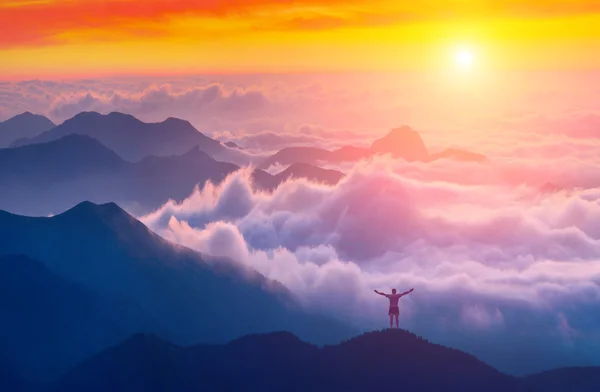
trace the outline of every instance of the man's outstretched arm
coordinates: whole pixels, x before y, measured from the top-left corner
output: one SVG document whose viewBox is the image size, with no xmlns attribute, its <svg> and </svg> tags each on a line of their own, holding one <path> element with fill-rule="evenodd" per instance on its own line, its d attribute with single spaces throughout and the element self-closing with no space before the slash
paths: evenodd
<svg viewBox="0 0 600 392">
<path fill-rule="evenodd" d="M 388 296 L 384 293 L 377 291 L 379 290 L 374 290 L 374 292 L 380 295 L 385 296 L 387 297 Z"/>
<path fill-rule="evenodd" d="M 410 290 L 401 294 L 401 296 L 403 296 L 409 294 L 414 291 L 414 288 L 411 288 Z"/>
</svg>

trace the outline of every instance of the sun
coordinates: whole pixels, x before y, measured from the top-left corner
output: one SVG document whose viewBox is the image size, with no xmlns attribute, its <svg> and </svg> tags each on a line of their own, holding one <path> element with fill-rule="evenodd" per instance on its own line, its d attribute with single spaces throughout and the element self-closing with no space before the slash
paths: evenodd
<svg viewBox="0 0 600 392">
<path fill-rule="evenodd" d="M 455 57 L 455 61 L 458 67 L 462 69 L 467 69 L 472 67 L 474 61 L 474 57 L 472 52 L 470 50 L 466 49 L 461 49 L 456 53 Z"/>
</svg>

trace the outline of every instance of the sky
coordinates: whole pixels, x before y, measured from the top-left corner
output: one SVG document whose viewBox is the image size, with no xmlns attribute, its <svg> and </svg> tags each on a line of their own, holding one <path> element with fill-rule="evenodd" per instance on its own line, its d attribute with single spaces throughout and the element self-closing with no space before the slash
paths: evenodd
<svg viewBox="0 0 600 392">
<path fill-rule="evenodd" d="M 393 128 L 408 125 L 417 131 L 431 153 L 454 147 L 487 155 L 488 164 L 452 162 L 416 163 L 382 157 L 353 164 L 324 165 L 348 174 L 337 186 L 326 186 L 301 180 L 287 181 L 271 195 L 253 191 L 247 169 L 234 173 L 223 183 L 198 188 L 180 205 L 169 203 L 150 215 L 137 217 L 167 239 L 207 253 L 227 256 L 287 285 L 306 308 L 326 312 L 366 328 L 387 326 L 386 302 L 372 291 L 415 288 L 415 292 L 401 301 L 401 325 L 434 341 L 467 350 L 500 369 L 521 374 L 567 365 L 600 365 L 600 113 L 598 106 L 600 72 L 600 2 L 579 0 L 444 0 L 396 1 L 380 0 L 216 1 L 171 0 L 0 0 L 0 121 L 25 111 L 44 114 L 58 124 L 82 111 L 125 112 L 152 123 L 172 116 L 188 120 L 200 131 L 221 141 L 234 141 L 256 157 L 265 157 L 288 146 L 316 146 L 331 149 L 346 145 L 367 146 Z M 540 187 L 549 182 L 565 189 L 555 194 L 540 193 Z"/>
<path fill-rule="evenodd" d="M 3 78 L 64 77 L 117 74 L 146 74 L 259 72 L 394 71 L 444 69 L 451 65 L 457 51 L 467 48 L 477 56 L 479 64 L 487 69 L 596 69 L 600 64 L 600 53 L 597 49 L 600 37 L 600 7 L 595 0 L 425 0 L 418 1 L 366 0 L 299 0 L 295 1 L 257 0 L 0 0 L 0 74 Z"/>
</svg>

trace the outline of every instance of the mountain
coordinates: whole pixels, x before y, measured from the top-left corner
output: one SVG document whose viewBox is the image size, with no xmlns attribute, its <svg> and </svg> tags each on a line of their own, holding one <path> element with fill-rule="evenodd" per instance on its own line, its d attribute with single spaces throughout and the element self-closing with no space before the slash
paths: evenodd
<svg viewBox="0 0 600 392">
<path fill-rule="evenodd" d="M 445 159 L 468 162 L 484 162 L 488 159 L 484 155 L 454 148 L 450 148 L 435 154 L 430 154 L 419 134 L 407 125 L 392 130 L 385 136 L 374 141 L 370 148 L 366 148 L 351 146 L 345 146 L 339 149 L 331 151 L 325 149 L 312 147 L 292 147 L 283 149 L 261 162 L 258 167 L 265 170 L 272 166 L 279 165 L 290 165 L 296 163 L 304 163 L 314 165 L 319 165 L 323 163 L 331 163 L 352 162 L 382 154 L 389 154 L 395 158 L 410 161 L 417 161 L 428 162 L 441 159 Z"/>
<path fill-rule="evenodd" d="M 235 391 L 369 391 L 399 389 L 406 391 L 520 391 L 531 390 L 518 379 L 504 374 L 463 352 L 434 344 L 403 330 L 385 330 L 365 334 L 337 345 L 320 348 L 304 342 L 289 333 L 283 332 L 247 336 L 222 345 L 182 347 L 168 343 L 151 335 L 136 335 L 121 344 L 87 360 L 65 375 L 56 387 L 55 392 L 119 390 L 124 391 Z"/>
<path fill-rule="evenodd" d="M 196 185 L 202 186 L 208 181 L 219 184 L 230 174 L 239 169 L 236 165 L 215 160 L 200 150 L 197 146 L 179 156 L 148 157 L 136 163 L 126 162 L 114 152 L 89 136 L 72 134 L 51 142 L 0 150 L 0 208 L 21 214 L 42 216 L 64 211 L 74 205 L 86 200 L 98 203 L 115 202 L 138 215 L 143 215 L 158 208 L 170 199 L 181 201 L 190 195 Z M 273 176 L 265 172 L 255 172 L 255 186 L 260 189 L 272 190 L 289 177 L 304 177 L 331 184 L 338 181 L 344 174 L 315 167 L 289 168 L 285 175 Z"/>
<path fill-rule="evenodd" d="M 48 380 L 53 375 L 64 373 L 81 360 L 123 340 L 137 331 L 155 329 L 140 309 L 122 300 L 107 300 L 92 292 L 53 273 L 41 263 L 21 255 L 0 256 L 0 317 L 3 321 L 0 326 L 0 363 L 8 363 L 13 365 L 21 378 L 38 382 Z"/>
<path fill-rule="evenodd" d="M 279 184 L 291 178 L 305 178 L 314 182 L 321 182 L 330 185 L 335 185 L 344 178 L 345 174 L 336 170 L 329 170 L 305 163 L 294 163 L 282 172 L 274 176 Z"/>
<path fill-rule="evenodd" d="M 36 115 L 29 112 L 25 112 L 0 123 L 0 148 L 9 147 L 15 140 L 22 138 L 30 138 L 35 137 L 46 131 L 50 130 L 56 126 L 52 121 L 45 117 L 40 115 Z"/>
<path fill-rule="evenodd" d="M 277 165 L 282 165 L 286 166 L 298 163 L 309 164 L 314 166 L 318 166 L 322 163 L 330 163 L 353 162 L 371 156 L 371 152 L 367 149 L 358 147 L 349 146 L 345 146 L 339 149 L 331 151 L 320 148 L 312 147 L 291 147 L 283 149 L 272 156 L 263 161 L 258 167 L 262 169 L 267 169 L 272 166 Z"/>
<path fill-rule="evenodd" d="M 99 141 L 125 159 L 131 161 L 137 161 L 152 155 L 160 156 L 181 155 L 197 145 L 204 152 L 210 155 L 223 152 L 225 148 L 221 143 L 206 136 L 199 132 L 187 121 L 171 118 L 159 123 L 145 123 L 130 115 L 115 112 L 105 115 L 94 112 L 82 112 L 54 128 L 35 137 L 26 139 L 20 139 L 13 143 L 12 147 L 49 142 L 73 134 L 86 135 Z"/>
<path fill-rule="evenodd" d="M 3 367 L 0 363 L 0 390 L 4 391 L 17 392 L 42 392 L 43 388 L 37 388 L 32 384 L 25 381 L 18 377 L 12 369 Z"/>
<path fill-rule="evenodd" d="M 108 300 L 117 298 L 124 303 L 135 304 L 159 324 L 151 329 L 159 329 L 161 337 L 179 344 L 208 343 L 223 342 L 248 333 L 289 330 L 310 341 L 317 343 L 335 342 L 354 331 L 345 325 L 323 316 L 308 313 L 299 307 L 290 293 L 282 286 L 265 278 L 256 272 L 227 259 L 206 256 L 164 240 L 113 203 L 101 205 L 85 202 L 64 213 L 50 218 L 31 218 L 0 212 L 0 255 L 21 254 L 43 263 L 49 271 Z M 66 334 L 63 339 L 72 339 Z"/>
<path fill-rule="evenodd" d="M 423 141 L 418 133 L 408 126 L 402 126 L 402 127 L 391 130 L 387 135 L 373 142 L 370 149 L 373 154 L 390 154 L 395 158 L 401 158 L 410 161 L 426 161 L 429 157 L 429 153 Z"/>
<path fill-rule="evenodd" d="M 332 157 L 333 161 L 338 162 L 348 162 L 357 161 L 371 156 L 371 151 L 366 148 L 351 146 L 345 146 L 332 151 Z"/>
<path fill-rule="evenodd" d="M 600 391 L 600 367 L 579 367 L 577 368 L 567 368 L 557 369 L 525 377 L 525 382 L 533 388 L 537 388 L 537 390 L 547 392 L 565 392 L 569 391 L 578 392 L 593 392 Z"/>
<path fill-rule="evenodd" d="M 18 148 L 0 149 L 0 180 L 5 185 L 9 184 L 13 186 L 20 182 L 35 181 L 43 185 L 50 184 L 56 181 L 66 181 L 81 176 L 91 176 L 103 173 L 112 173 L 123 169 L 128 164 L 115 153 L 90 137 L 75 134 L 47 143 L 30 145 Z"/>
<path fill-rule="evenodd" d="M 201 150 L 196 146 L 182 155 L 166 157 L 148 157 L 141 161 L 130 165 L 126 171 L 117 177 L 118 183 L 111 195 L 104 197 L 103 201 L 107 202 L 111 200 L 127 205 L 129 209 L 141 215 L 158 208 L 169 200 L 182 201 L 190 195 L 196 185 L 203 186 L 208 181 L 217 184 L 221 183 L 228 175 L 240 169 L 237 165 L 229 163 L 216 161 Z"/>
<path fill-rule="evenodd" d="M 331 152 L 324 149 L 313 147 L 290 147 L 281 150 L 265 160 L 258 166 L 261 169 L 266 169 L 277 164 L 287 166 L 296 163 L 305 163 L 314 165 L 318 165 L 320 161 L 329 162 L 331 161 Z"/>
</svg>

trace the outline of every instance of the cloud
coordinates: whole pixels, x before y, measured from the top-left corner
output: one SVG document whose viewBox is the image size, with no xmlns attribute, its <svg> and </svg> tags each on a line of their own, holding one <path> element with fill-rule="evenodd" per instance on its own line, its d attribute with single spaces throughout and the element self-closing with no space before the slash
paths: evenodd
<svg viewBox="0 0 600 392">
<path fill-rule="evenodd" d="M 227 90 L 220 84 L 213 84 L 196 88 L 190 88 L 175 92 L 170 85 L 152 86 L 137 94 L 108 93 L 100 94 L 89 92 L 82 94 L 73 94 L 69 96 L 62 96 L 53 103 L 50 109 L 50 115 L 54 117 L 65 118 L 71 117 L 82 111 L 97 111 L 104 112 L 113 110 L 143 114 L 152 113 L 158 111 L 165 111 L 180 115 L 193 110 L 208 112 L 212 115 L 218 114 L 225 115 L 236 115 L 240 112 L 259 110 L 268 104 L 268 100 L 260 91 L 252 90 L 241 90 L 237 89 Z"/>
<path fill-rule="evenodd" d="M 0 107 L 4 118 L 26 111 L 47 115 L 58 124 L 82 110 L 95 110 L 101 112 L 121 111 L 129 113 L 145 121 L 161 121 L 168 117 L 181 117 L 191 122 L 202 132 L 222 138 L 231 137 L 263 149 L 277 149 L 285 143 L 318 145 L 327 148 L 336 148 L 344 144 L 365 145 L 393 128 L 407 123 L 419 131 L 433 152 L 449 146 L 468 148 L 481 153 L 506 156 L 527 145 L 536 145 L 541 155 L 543 147 L 549 154 L 553 149 L 564 154 L 583 148 L 592 149 L 594 137 L 581 138 L 574 129 L 579 128 L 585 135 L 593 136 L 596 91 L 592 79 L 588 80 L 576 74 L 540 78 L 534 74 L 524 81 L 522 75 L 495 75 L 502 88 L 493 86 L 474 95 L 457 91 L 444 80 L 431 80 L 431 76 L 399 73 L 376 75 L 220 75 L 150 78 L 146 77 L 61 81 L 34 80 L 18 82 L 0 82 Z M 435 85 L 436 89 L 424 89 L 423 85 Z M 571 151 L 561 148 L 566 144 L 572 146 Z M 578 89 L 570 88 L 576 82 Z M 538 96 L 542 90 L 544 99 Z"/>
<path fill-rule="evenodd" d="M 295 146 L 305 146 L 318 147 L 332 150 L 350 144 L 354 146 L 367 146 L 372 142 L 373 136 L 362 132 L 349 131 L 332 129 L 325 129 L 320 126 L 304 124 L 300 126 L 295 130 L 283 129 L 259 131 L 255 133 L 248 133 L 248 127 L 238 133 L 234 133 L 227 131 L 213 134 L 213 137 L 224 142 L 232 141 L 246 149 L 264 152 L 269 152 L 273 153 L 285 148 Z"/>
<path fill-rule="evenodd" d="M 234 173 L 222 184 L 197 190 L 181 204 L 169 203 L 154 213 L 140 219 L 165 238 L 209 254 L 230 257 L 284 284 L 309 308 L 331 313 L 366 327 L 385 326 L 385 302 L 372 293 L 373 289 L 416 288 L 414 293 L 402 300 L 402 324 L 435 340 L 470 350 L 503 369 L 516 372 L 527 372 L 568 363 L 600 363 L 600 356 L 596 354 L 584 358 L 577 356 L 587 344 L 599 348 L 600 337 L 595 326 L 600 321 L 597 304 L 600 297 L 600 230 L 595 223 L 600 217 L 600 191 L 595 188 L 541 197 L 536 188 L 497 181 L 491 173 L 502 171 L 503 162 L 486 166 L 467 163 L 444 162 L 445 172 L 438 165 L 406 164 L 382 158 L 359 163 L 337 186 L 326 186 L 303 180 L 290 180 L 271 193 L 253 192 L 248 169 Z M 535 364 L 511 363 L 503 360 L 500 346 L 518 341 L 521 348 L 545 357 Z M 452 182 L 442 179 L 450 172 L 465 173 L 481 170 L 480 181 Z M 468 342 L 495 342 L 495 350 L 484 349 Z M 428 175 L 408 176 L 409 167 Z M 467 330 L 477 334 L 468 338 L 461 338 Z M 565 347 L 578 348 L 575 352 L 565 352 Z"/>
</svg>

